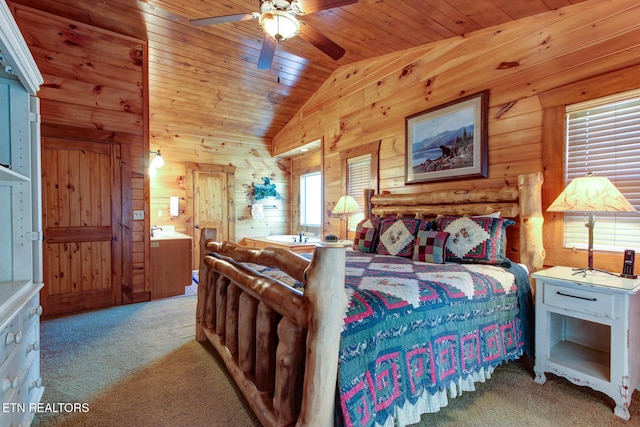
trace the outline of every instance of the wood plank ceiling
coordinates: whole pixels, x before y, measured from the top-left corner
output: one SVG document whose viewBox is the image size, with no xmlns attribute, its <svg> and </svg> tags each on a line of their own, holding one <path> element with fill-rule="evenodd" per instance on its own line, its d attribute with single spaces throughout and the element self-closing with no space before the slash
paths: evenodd
<svg viewBox="0 0 640 427">
<path fill-rule="evenodd" d="M 259 70 L 257 64 L 264 34 L 255 20 L 200 27 L 190 26 L 189 19 L 254 12 L 259 11 L 259 0 L 105 0 L 88 2 L 84 0 L 13 0 L 17 4 L 22 4 L 149 41 L 150 128 L 152 137 L 164 143 L 177 134 L 194 138 L 216 137 L 270 144 L 272 139 L 310 97 L 338 67 L 451 37 L 460 36 L 473 31 L 556 9 L 583 0 L 361 0 L 355 4 L 309 14 L 303 20 L 343 47 L 347 53 L 336 62 L 299 37 L 278 44 L 271 69 Z"/>
</svg>

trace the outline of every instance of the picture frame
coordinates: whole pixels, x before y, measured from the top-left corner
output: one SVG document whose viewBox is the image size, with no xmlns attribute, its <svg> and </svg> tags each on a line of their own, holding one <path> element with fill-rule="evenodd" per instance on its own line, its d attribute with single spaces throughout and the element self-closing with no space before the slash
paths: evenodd
<svg viewBox="0 0 640 427">
<path fill-rule="evenodd" d="M 481 92 L 405 117 L 405 184 L 433 182 L 487 177 L 488 112 L 489 89 Z"/>
</svg>

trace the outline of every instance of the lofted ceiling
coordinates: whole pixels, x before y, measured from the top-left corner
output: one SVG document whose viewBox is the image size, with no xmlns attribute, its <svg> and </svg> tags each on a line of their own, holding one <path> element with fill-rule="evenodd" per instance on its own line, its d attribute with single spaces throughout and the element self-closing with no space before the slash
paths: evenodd
<svg viewBox="0 0 640 427">
<path fill-rule="evenodd" d="M 277 45 L 271 68 L 260 70 L 257 65 L 263 40 L 263 33 L 256 20 L 224 23 L 205 27 L 193 27 L 188 20 L 259 11 L 259 0 L 105 0 L 88 2 L 84 0 L 13 0 L 22 4 L 146 40 L 149 44 L 150 129 L 152 137 L 165 141 L 175 134 L 197 138 L 216 137 L 269 143 L 281 129 L 338 67 L 470 32 L 577 3 L 583 0 L 360 0 L 355 4 L 319 11 L 305 16 L 301 19 L 344 48 L 346 52 L 342 58 L 335 61 L 299 36 Z"/>
</svg>

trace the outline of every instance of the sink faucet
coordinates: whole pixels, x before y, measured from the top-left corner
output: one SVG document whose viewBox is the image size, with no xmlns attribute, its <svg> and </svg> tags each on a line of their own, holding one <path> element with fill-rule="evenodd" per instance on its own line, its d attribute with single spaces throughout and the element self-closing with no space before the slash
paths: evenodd
<svg viewBox="0 0 640 427">
<path fill-rule="evenodd" d="M 303 233 L 302 230 L 299 234 L 299 238 L 298 242 L 301 243 L 303 242 L 304 231 Z"/>
<path fill-rule="evenodd" d="M 151 237 L 154 237 L 154 231 L 162 231 L 162 228 L 158 226 L 153 225 L 150 229 L 151 231 Z"/>
</svg>

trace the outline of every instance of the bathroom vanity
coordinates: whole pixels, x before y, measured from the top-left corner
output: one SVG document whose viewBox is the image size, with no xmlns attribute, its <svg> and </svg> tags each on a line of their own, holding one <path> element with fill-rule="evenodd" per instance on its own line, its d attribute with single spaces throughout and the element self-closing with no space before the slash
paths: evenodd
<svg viewBox="0 0 640 427">
<path fill-rule="evenodd" d="M 162 231 L 156 231 L 151 239 L 150 245 L 151 275 L 151 299 L 157 299 L 185 294 L 185 287 L 190 285 L 192 281 L 192 238 L 188 235 L 170 230 L 164 226 Z"/>
</svg>

